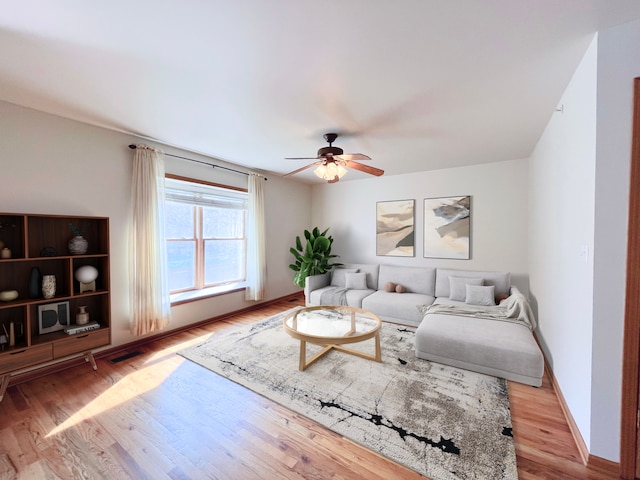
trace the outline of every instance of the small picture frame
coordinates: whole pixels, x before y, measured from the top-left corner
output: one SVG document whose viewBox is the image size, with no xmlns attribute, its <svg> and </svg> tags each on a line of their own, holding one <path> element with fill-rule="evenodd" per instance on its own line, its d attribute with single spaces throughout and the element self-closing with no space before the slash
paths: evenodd
<svg viewBox="0 0 640 480">
<path fill-rule="evenodd" d="M 41 305 L 38 306 L 38 318 L 39 334 L 43 334 L 55 332 L 63 329 L 69 326 L 70 322 L 69 304 L 68 300 L 63 302 L 59 302 Z"/>
</svg>

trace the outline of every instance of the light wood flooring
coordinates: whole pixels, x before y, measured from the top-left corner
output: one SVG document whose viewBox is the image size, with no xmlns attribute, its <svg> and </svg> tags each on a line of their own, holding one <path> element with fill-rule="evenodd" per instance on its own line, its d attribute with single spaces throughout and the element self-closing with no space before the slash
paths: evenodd
<svg viewBox="0 0 640 480">
<path fill-rule="evenodd" d="M 175 352 L 192 344 L 200 343 L 212 334 L 268 317 L 304 302 L 299 298 L 279 301 L 263 308 L 160 339 L 135 348 L 141 354 L 117 363 L 109 362 L 123 353 L 97 358 L 98 370 L 94 371 L 87 365 L 80 365 L 36 379 L 10 386 L 0 407 L 0 479 L 302 479 L 416 479 L 424 477 L 351 442 L 297 414 L 178 356 Z M 612 479 L 618 477 L 583 466 L 549 380 L 546 376 L 542 388 L 509 383 L 519 479 Z"/>
</svg>

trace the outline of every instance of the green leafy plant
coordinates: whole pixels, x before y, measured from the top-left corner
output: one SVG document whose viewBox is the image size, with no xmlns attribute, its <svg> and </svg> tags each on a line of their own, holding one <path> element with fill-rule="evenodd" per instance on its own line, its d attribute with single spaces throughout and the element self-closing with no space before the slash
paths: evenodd
<svg viewBox="0 0 640 480">
<path fill-rule="evenodd" d="M 82 226 L 78 227 L 76 227 L 73 223 L 69 223 L 69 225 L 75 237 L 76 236 L 83 236 L 83 232 L 84 228 Z"/>
<path fill-rule="evenodd" d="M 330 260 L 339 256 L 331 254 L 331 249 L 333 241 L 332 237 L 327 235 L 328 228 L 321 233 L 316 226 L 312 231 L 304 230 L 305 243 L 302 242 L 300 236 L 296 236 L 296 246 L 290 248 L 290 252 L 295 258 L 295 264 L 290 264 L 289 267 L 296 272 L 293 279 L 293 283 L 304 289 L 305 284 L 305 280 L 307 276 L 325 273 L 335 266 L 340 266 L 340 263 L 329 263 Z"/>
</svg>

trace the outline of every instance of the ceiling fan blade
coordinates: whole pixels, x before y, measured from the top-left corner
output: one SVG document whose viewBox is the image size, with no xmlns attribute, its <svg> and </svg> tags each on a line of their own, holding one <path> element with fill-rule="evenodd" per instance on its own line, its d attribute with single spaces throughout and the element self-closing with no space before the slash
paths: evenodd
<svg viewBox="0 0 640 480">
<path fill-rule="evenodd" d="M 316 160 L 320 158 L 321 157 L 285 157 L 285 159 L 290 160 Z"/>
<path fill-rule="evenodd" d="M 305 170 L 309 168 L 313 167 L 322 163 L 321 159 L 320 161 L 315 162 L 300 168 L 284 175 L 284 177 L 290 176 Z"/>
<path fill-rule="evenodd" d="M 375 176 L 381 176 L 384 174 L 384 170 L 373 167 L 366 165 L 353 161 L 349 161 L 346 163 L 346 167 L 355 169 Z"/>
<path fill-rule="evenodd" d="M 356 153 L 352 154 L 342 154 L 335 157 L 342 159 L 346 161 L 361 160 L 371 160 L 371 158 L 366 155 L 359 153 Z"/>
</svg>

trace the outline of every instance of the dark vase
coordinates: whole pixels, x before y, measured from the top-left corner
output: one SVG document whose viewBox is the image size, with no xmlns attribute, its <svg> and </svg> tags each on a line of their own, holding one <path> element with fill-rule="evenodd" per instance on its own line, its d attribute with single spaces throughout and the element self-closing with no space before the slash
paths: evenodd
<svg viewBox="0 0 640 480">
<path fill-rule="evenodd" d="M 40 271 L 38 267 L 32 267 L 29 279 L 29 286 L 28 290 L 29 294 L 29 298 L 33 299 L 42 297 L 42 276 Z"/>
</svg>

